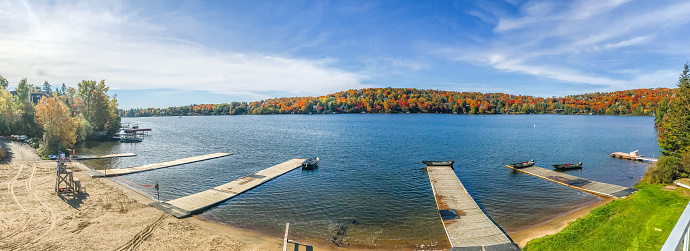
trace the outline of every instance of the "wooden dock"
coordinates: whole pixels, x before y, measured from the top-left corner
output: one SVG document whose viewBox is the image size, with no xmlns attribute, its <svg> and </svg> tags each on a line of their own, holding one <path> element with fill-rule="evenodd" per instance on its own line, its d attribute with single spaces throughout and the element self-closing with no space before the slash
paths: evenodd
<svg viewBox="0 0 690 251">
<path fill-rule="evenodd" d="M 655 158 L 650 158 L 639 155 L 633 155 L 628 153 L 618 152 L 614 152 L 616 153 L 611 153 L 610 156 L 616 158 L 630 160 L 646 162 L 656 162 L 659 160 Z"/>
<path fill-rule="evenodd" d="M 169 201 L 165 202 L 154 202 L 149 204 L 178 218 L 183 218 L 202 211 L 234 197 L 242 193 L 299 167 L 305 159 L 293 159 L 282 163 L 257 172 L 238 179 L 220 186 L 215 187 L 208 190 Z"/>
<path fill-rule="evenodd" d="M 151 164 L 144 165 L 135 167 L 116 169 L 102 170 L 93 170 L 85 172 L 92 177 L 109 177 L 117 175 L 123 175 L 140 172 L 169 167 L 202 161 L 227 156 L 232 154 L 229 153 L 216 153 L 212 154 L 198 156 L 186 158 L 170 161 Z"/>
<path fill-rule="evenodd" d="M 550 181 L 600 196 L 609 197 L 616 199 L 623 198 L 637 191 L 637 189 L 630 188 L 606 183 L 588 180 L 556 171 L 534 166 L 523 168 L 515 168 L 507 164 L 506 167 L 528 174 Z"/>
<path fill-rule="evenodd" d="M 426 166 L 427 170 L 439 212 L 441 218 L 448 238 L 452 248 L 451 250 L 520 250 L 518 246 L 489 218 L 486 216 L 466 190 L 453 170 L 451 166 Z"/>
<path fill-rule="evenodd" d="M 122 153 L 118 154 L 99 155 L 93 156 L 80 156 L 78 155 L 74 157 L 71 157 L 71 160 L 82 160 L 101 159 L 111 158 L 124 157 L 132 157 L 137 155 L 138 154 L 130 153 Z"/>
</svg>

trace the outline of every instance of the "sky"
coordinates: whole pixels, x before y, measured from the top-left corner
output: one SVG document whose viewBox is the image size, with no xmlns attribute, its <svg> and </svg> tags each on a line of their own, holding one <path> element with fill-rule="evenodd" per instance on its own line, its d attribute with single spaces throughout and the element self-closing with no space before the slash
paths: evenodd
<svg viewBox="0 0 690 251">
<path fill-rule="evenodd" d="M 690 62 L 690 19 L 687 14 L 690 9 L 690 1 L 577 0 L 565 1 L 478 0 L 474 1 L 360 1 L 356 0 L 340 1 L 239 1 L 52 1 L 0 0 L 0 74 L 9 81 L 12 90 L 23 77 L 36 86 L 46 81 L 55 87 L 64 84 L 74 87 L 83 80 L 105 80 L 112 94 L 117 94 L 120 108 L 127 109 L 238 101 L 254 101 L 276 97 L 319 96 L 351 89 L 378 87 L 394 87 L 527 95 L 547 97 L 642 88 L 675 87 L 684 63 Z"/>
</svg>

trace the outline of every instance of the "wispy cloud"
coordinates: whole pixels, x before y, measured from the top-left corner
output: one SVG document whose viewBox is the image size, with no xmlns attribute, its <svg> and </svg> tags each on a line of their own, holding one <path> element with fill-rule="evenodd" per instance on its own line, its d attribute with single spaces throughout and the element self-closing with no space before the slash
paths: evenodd
<svg viewBox="0 0 690 251">
<path fill-rule="evenodd" d="M 598 86 L 597 90 L 606 91 L 619 89 L 669 86 L 673 86 L 680 64 L 687 62 L 687 57 L 681 61 L 642 66 L 622 63 L 641 59 L 678 57 L 689 51 L 676 42 L 690 37 L 686 33 L 688 21 L 686 10 L 690 9 L 690 2 L 678 1 L 662 4 L 647 2 L 632 4 L 627 0 L 602 1 L 598 0 L 581 0 L 571 2 L 529 1 L 521 5 L 516 13 L 492 12 L 499 21 L 493 29 L 495 37 L 484 43 L 460 43 L 448 46 L 435 52 L 440 55 L 445 55 L 454 60 L 489 66 L 502 71 L 530 75 L 540 80 L 545 80 L 557 83 L 572 83 L 586 85 L 587 87 Z M 615 64 L 592 63 L 605 61 L 619 62 Z M 489 21 L 490 16 L 481 18 Z"/>
<path fill-rule="evenodd" d="M 208 47 L 198 43 L 174 37 L 166 33 L 169 27 L 144 21 L 136 11 L 117 4 L 103 3 L 61 2 L 46 4 L 7 1 L 0 3 L 0 34 L 0 73 L 14 83 L 24 76 L 37 85 L 47 79 L 54 84 L 62 83 L 73 84 L 84 79 L 104 79 L 112 89 L 142 89 L 165 88 L 189 90 L 203 90 L 215 93 L 246 96 L 250 98 L 266 98 L 262 93 L 273 92 L 290 93 L 294 95 L 320 95 L 347 89 L 364 87 L 359 83 L 365 76 L 337 69 L 331 65 L 338 59 L 326 58 L 298 58 L 285 55 L 273 55 L 260 52 L 222 50 Z"/>
</svg>

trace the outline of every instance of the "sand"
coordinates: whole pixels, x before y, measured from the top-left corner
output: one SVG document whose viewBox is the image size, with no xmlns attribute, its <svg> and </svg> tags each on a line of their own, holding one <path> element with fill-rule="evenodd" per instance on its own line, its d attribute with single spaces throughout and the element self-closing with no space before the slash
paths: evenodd
<svg viewBox="0 0 690 251">
<path fill-rule="evenodd" d="M 91 178 L 84 172 L 89 168 L 80 163 L 72 162 L 67 165 L 82 182 L 84 193 L 59 195 L 55 191 L 55 161 L 41 161 L 34 149 L 25 144 L 0 140 L 0 145 L 9 150 L 8 158 L 0 162 L 0 250 L 198 250 L 283 250 L 283 237 L 209 222 L 195 216 L 183 219 L 178 219 L 149 206 L 151 199 L 108 179 Z M 591 210 L 608 202 L 601 200 L 595 203 L 562 215 L 538 225 L 507 234 L 522 247 L 529 240 L 558 232 L 570 222 L 585 215 Z M 354 250 L 362 247 L 353 246 L 337 247 L 325 241 L 303 239 L 297 241 L 313 245 L 315 250 Z M 287 250 L 293 250 L 294 245 L 290 244 Z M 387 249 L 379 246 L 375 249 Z"/>
<path fill-rule="evenodd" d="M 507 233 L 512 240 L 521 247 L 524 247 L 529 240 L 540 238 L 549 235 L 556 234 L 572 222 L 588 214 L 592 210 L 613 201 L 613 198 L 608 198 L 596 197 L 596 199 L 588 203 L 583 204 L 582 207 L 569 211 L 563 213 L 555 216 L 535 225 L 525 227 L 521 229 Z"/>
</svg>

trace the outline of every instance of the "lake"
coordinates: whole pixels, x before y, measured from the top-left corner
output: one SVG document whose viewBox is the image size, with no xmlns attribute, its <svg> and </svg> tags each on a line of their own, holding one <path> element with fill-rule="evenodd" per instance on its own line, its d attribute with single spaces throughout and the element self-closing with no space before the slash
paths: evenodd
<svg viewBox="0 0 690 251">
<path fill-rule="evenodd" d="M 422 160 L 456 160 L 455 172 L 478 204 L 500 227 L 509 232 L 574 209 L 592 201 L 596 197 L 583 192 L 511 170 L 503 165 L 534 159 L 537 166 L 546 167 L 557 163 L 583 162 L 583 170 L 571 170 L 569 174 L 592 180 L 632 187 L 645 172 L 648 164 L 611 158 L 608 153 L 639 150 L 640 154 L 651 157 L 660 155 L 652 117 L 564 115 L 489 115 L 411 114 L 338 114 L 334 115 L 265 115 L 134 118 L 123 118 L 122 122 L 135 123 L 154 130 L 140 143 L 89 143 L 78 146 L 78 154 L 137 153 L 136 157 L 86 162 L 93 167 L 122 168 L 219 152 L 228 152 L 234 155 L 217 159 L 123 176 L 128 180 L 141 184 L 160 184 L 160 200 L 170 200 L 209 189 L 293 158 L 320 157 L 319 168 L 313 171 L 294 170 L 202 213 L 200 217 L 221 223 L 268 232 L 279 236 L 290 221 L 290 234 L 326 241 L 333 237 L 335 223 L 355 220 L 357 224 L 348 225 L 346 241 L 356 245 L 370 246 L 396 244 L 447 247 L 447 241 Z M 143 187 L 134 188 L 155 198 L 155 190 Z"/>
</svg>

